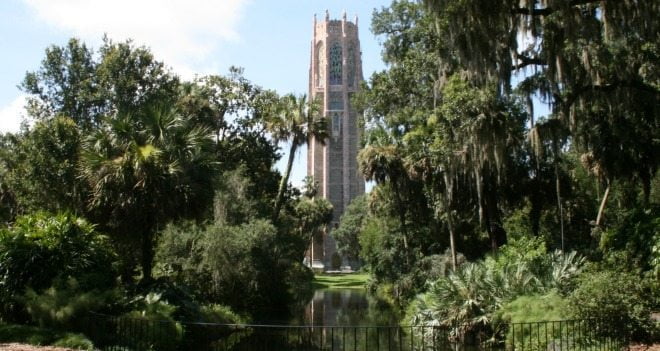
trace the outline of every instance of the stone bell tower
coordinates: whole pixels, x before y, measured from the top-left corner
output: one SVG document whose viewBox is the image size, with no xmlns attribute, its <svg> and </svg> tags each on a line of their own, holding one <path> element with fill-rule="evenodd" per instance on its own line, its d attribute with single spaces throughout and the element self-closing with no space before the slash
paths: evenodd
<svg viewBox="0 0 660 351">
<path fill-rule="evenodd" d="M 309 77 L 309 96 L 321 102 L 323 114 L 329 119 L 329 137 L 323 145 L 319 140 L 310 140 L 308 145 L 307 162 L 307 175 L 312 176 L 319 185 L 319 194 L 330 201 L 334 208 L 332 224 L 322 233 L 316 234 L 305 259 L 315 268 L 322 268 L 326 270 L 337 269 L 338 259 L 341 265 L 351 264 L 338 256 L 335 241 L 332 237 L 332 232 L 350 201 L 365 192 L 365 182 L 358 170 L 356 157 L 358 152 L 360 131 L 357 121 L 357 113 L 351 105 L 351 99 L 363 80 L 357 16 L 353 22 L 347 21 L 345 12 L 340 20 L 331 20 L 327 11 L 324 20 L 320 21 L 314 16 Z"/>
</svg>

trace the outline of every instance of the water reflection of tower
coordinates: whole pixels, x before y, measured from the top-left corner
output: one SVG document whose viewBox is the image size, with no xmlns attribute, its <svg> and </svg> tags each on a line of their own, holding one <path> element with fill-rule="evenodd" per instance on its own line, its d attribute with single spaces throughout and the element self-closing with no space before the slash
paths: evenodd
<svg viewBox="0 0 660 351">
<path fill-rule="evenodd" d="M 313 177 L 319 184 L 319 193 L 333 204 L 334 209 L 332 223 L 329 228 L 335 227 L 349 202 L 356 197 L 364 193 L 365 184 L 364 179 L 358 172 L 357 161 L 358 143 L 360 132 L 357 121 L 357 114 L 351 104 L 352 95 L 358 91 L 360 83 L 363 80 L 357 16 L 354 22 L 347 21 L 345 12 L 341 20 L 330 20 L 327 10 L 325 19 L 319 22 L 314 16 L 314 30 L 311 48 L 309 95 L 321 102 L 323 114 L 329 118 L 330 136 L 323 144 L 313 138 L 309 141 L 307 157 L 307 174 Z M 327 270 L 341 268 L 337 266 L 350 264 L 338 256 L 335 241 L 327 229 L 320 233 L 316 233 L 306 255 L 306 260 L 315 268 Z"/>
<path fill-rule="evenodd" d="M 361 324 L 363 316 L 368 307 L 368 303 L 365 292 L 361 290 L 355 290 L 344 289 L 340 290 L 319 290 L 315 291 L 313 298 L 306 307 L 304 324 L 308 325 L 319 326 L 352 325 Z"/>
</svg>

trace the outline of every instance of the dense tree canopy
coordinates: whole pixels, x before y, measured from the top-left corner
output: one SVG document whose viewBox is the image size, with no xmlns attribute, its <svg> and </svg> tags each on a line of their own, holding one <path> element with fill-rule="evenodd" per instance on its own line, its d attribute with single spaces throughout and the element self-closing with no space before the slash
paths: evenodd
<svg viewBox="0 0 660 351">
<path fill-rule="evenodd" d="M 658 95 L 658 25 L 649 14 L 659 10 L 654 2 L 616 1 L 479 1 L 430 0 L 421 2 L 397 1 L 373 14 L 372 31 L 382 39 L 387 70 L 375 73 L 354 101 L 364 112 L 364 147 L 357 158 L 364 176 L 378 183 L 369 201 L 370 212 L 361 233 L 365 243 L 371 242 L 370 222 L 389 223 L 396 217 L 399 227 L 386 230 L 402 242 L 398 252 L 399 262 L 391 262 L 389 268 L 382 267 L 385 260 L 370 246 L 362 255 L 368 265 L 376 265 L 375 279 L 393 283 L 411 276 L 424 255 L 443 254 L 448 247 L 456 264 L 459 251 L 471 259 L 482 257 L 489 246 L 493 251 L 512 238 L 529 235 L 542 236 L 550 248 L 579 249 L 593 258 L 611 255 L 602 248 L 609 234 L 621 226 L 626 208 L 640 206 L 657 218 L 652 202 L 653 182 L 658 166 Z M 627 240 L 644 235 L 627 231 Z M 385 213 L 391 220 L 377 219 Z"/>
</svg>

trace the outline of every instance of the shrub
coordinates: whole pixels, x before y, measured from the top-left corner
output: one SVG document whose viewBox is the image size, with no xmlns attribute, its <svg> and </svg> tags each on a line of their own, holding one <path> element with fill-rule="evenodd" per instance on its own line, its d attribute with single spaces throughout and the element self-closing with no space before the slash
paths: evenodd
<svg viewBox="0 0 660 351">
<path fill-rule="evenodd" d="M 549 330 L 547 325 L 535 325 L 531 323 L 542 321 L 559 321 L 567 319 L 570 315 L 567 300 L 555 291 L 552 291 L 544 295 L 527 295 L 521 296 L 505 304 L 496 312 L 493 325 L 496 332 L 504 329 L 506 324 L 515 323 L 529 323 L 531 324 L 520 324 L 516 329 L 509 327 L 506 331 L 506 343 L 510 345 L 514 344 L 515 349 L 535 349 L 544 350 L 548 349 L 545 340 L 551 341 L 562 336 L 562 328 L 555 328 L 554 323 Z M 546 338 L 541 336 L 541 329 L 546 334 Z M 573 330 L 573 336 L 576 336 L 577 332 Z"/>
<path fill-rule="evenodd" d="M 543 295 L 523 295 L 503 305 L 496 313 L 496 320 L 509 323 L 522 323 L 544 321 L 557 321 L 566 319 L 570 317 L 569 308 L 567 299 L 561 296 L 556 291 L 552 291 Z"/>
<path fill-rule="evenodd" d="M 122 345 L 127 345 L 136 349 L 151 349 L 167 351 L 172 350 L 177 350 L 183 336 L 183 330 L 182 325 L 174 320 L 172 317 L 177 308 L 162 300 L 159 294 L 150 293 L 145 296 L 141 296 L 135 299 L 133 303 L 137 308 L 120 316 L 122 322 L 118 323 L 117 327 L 119 338 L 118 343 Z"/>
<path fill-rule="evenodd" d="M 55 284 L 41 293 L 38 293 L 29 288 L 25 296 L 25 304 L 28 312 L 32 320 L 42 327 L 49 327 L 57 329 L 70 330 L 81 330 L 82 324 L 85 314 L 91 311 L 97 311 L 103 308 L 116 298 L 118 294 L 115 290 L 103 291 L 97 290 L 83 291 L 75 278 L 71 277 L 67 279 L 62 279 L 56 280 Z"/>
<path fill-rule="evenodd" d="M 297 277 L 296 271 L 288 269 L 296 265 L 278 248 L 276 228 L 267 220 L 254 220 L 237 226 L 232 225 L 218 224 L 203 227 L 187 225 L 168 227 L 163 233 L 158 245 L 156 259 L 159 275 L 181 285 L 189 286 L 191 291 L 195 291 L 200 300 L 225 304 L 240 312 L 270 311 L 275 307 L 281 307 L 286 311 L 286 303 L 291 299 L 290 288 L 285 279 L 289 273 Z M 309 277 L 309 272 L 304 270 L 304 276 Z"/>
<path fill-rule="evenodd" d="M 53 285 L 54 280 L 58 278 L 75 277 L 82 290 L 90 290 L 99 286 L 111 287 L 115 284 L 116 272 L 113 266 L 116 257 L 106 237 L 97 233 L 92 225 L 82 219 L 69 214 L 52 215 L 42 212 L 20 217 L 12 227 L 0 231 L 0 315 L 11 320 L 20 320 L 24 310 L 21 299 L 28 287 L 38 293 Z"/>
<path fill-rule="evenodd" d="M 234 312 L 228 307 L 223 305 L 217 304 L 209 304 L 201 307 L 200 312 L 202 321 L 207 323 L 228 324 L 240 324 L 248 322 L 244 318 L 238 315 Z"/>
<path fill-rule="evenodd" d="M 630 273 L 611 271 L 584 272 L 579 279 L 579 284 L 575 291 L 568 297 L 571 309 L 574 313 L 575 317 L 580 319 L 593 318 L 604 321 L 616 326 L 626 326 L 629 330 L 632 339 L 642 341 L 651 337 L 654 327 L 650 319 L 650 297 L 643 282 L 638 276 Z"/>
<path fill-rule="evenodd" d="M 483 261 L 464 264 L 456 271 L 431 283 L 427 292 L 417 297 L 410 306 L 407 312 L 407 322 L 415 324 L 431 324 L 444 326 L 463 325 L 457 337 L 463 337 L 470 333 L 481 333 L 489 331 L 495 314 L 503 306 L 521 296 L 532 295 L 543 295 L 553 291 L 560 293 L 560 289 L 567 289 L 580 271 L 584 260 L 574 253 L 564 254 L 557 252 L 546 254 L 542 242 L 533 239 L 513 241 L 501 249 L 497 256 L 490 257 Z"/>
<path fill-rule="evenodd" d="M 95 350 L 93 343 L 88 339 L 84 336 L 80 334 L 67 333 L 62 337 L 55 341 L 52 345 L 54 346 L 73 349 L 78 350 L 82 350 L 91 351 Z"/>
</svg>

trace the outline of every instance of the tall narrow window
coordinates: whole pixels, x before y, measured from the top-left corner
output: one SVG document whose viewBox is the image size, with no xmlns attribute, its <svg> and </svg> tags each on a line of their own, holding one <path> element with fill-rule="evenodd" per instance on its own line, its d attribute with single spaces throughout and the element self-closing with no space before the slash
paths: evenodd
<svg viewBox="0 0 660 351">
<path fill-rule="evenodd" d="M 342 113 L 340 112 L 332 112 L 332 137 L 336 138 L 340 136 L 341 132 L 341 125 Z"/>
<path fill-rule="evenodd" d="M 342 48 L 340 42 L 334 42 L 330 48 L 329 55 L 329 80 L 331 85 L 338 85 L 342 84 Z"/>
<path fill-rule="evenodd" d="M 323 87 L 325 82 L 324 71 L 322 67 L 325 63 L 325 51 L 323 43 L 319 42 L 316 47 L 316 55 L 317 53 L 316 62 L 316 68 L 315 66 L 316 74 L 316 87 Z"/>
<path fill-rule="evenodd" d="M 349 87 L 353 87 L 355 84 L 355 74 L 356 70 L 355 63 L 355 47 L 353 43 L 352 43 L 348 45 L 347 54 L 347 82 Z"/>
</svg>

